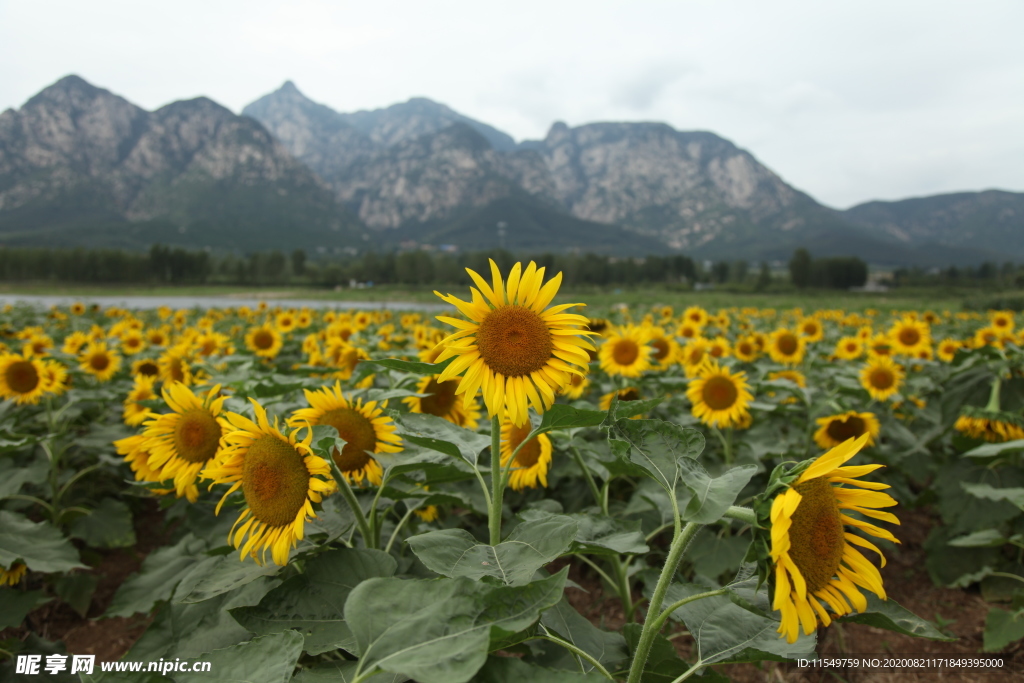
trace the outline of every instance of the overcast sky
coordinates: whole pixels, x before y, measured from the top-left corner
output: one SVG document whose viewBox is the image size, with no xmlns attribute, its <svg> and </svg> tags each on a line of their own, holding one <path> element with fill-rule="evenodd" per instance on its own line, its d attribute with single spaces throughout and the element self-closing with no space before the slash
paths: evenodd
<svg viewBox="0 0 1024 683">
<path fill-rule="evenodd" d="M 0 110 L 20 106 L 32 95 L 70 72 L 148 109 L 203 94 L 236 111 L 290 79 L 309 97 L 343 112 L 382 107 L 416 96 L 426 96 L 521 139 L 542 138 L 554 120 L 576 125 L 597 121 L 663 121 L 681 130 L 710 130 L 746 149 L 791 184 L 833 207 L 844 208 L 863 201 L 995 188 L 1024 192 L 1024 3 L 1019 0 L 856 2 L 705 1 L 425 1 L 383 2 L 215 0 L 165 2 L 97 0 L 0 0 Z"/>
</svg>

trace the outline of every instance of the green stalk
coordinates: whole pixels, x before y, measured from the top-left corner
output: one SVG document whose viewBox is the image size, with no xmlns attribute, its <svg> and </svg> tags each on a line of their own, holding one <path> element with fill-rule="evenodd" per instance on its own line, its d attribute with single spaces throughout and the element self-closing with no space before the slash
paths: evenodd
<svg viewBox="0 0 1024 683">
<path fill-rule="evenodd" d="M 337 484 L 340 491 L 352 510 L 364 540 L 364 544 L 369 548 L 376 548 L 373 544 L 373 537 L 366 517 L 349 483 L 332 456 L 327 459 L 331 467 L 332 474 Z"/>
<path fill-rule="evenodd" d="M 992 384 L 989 400 L 985 410 L 991 412 L 1000 412 L 1000 400 L 1001 378 L 997 375 Z"/>
<path fill-rule="evenodd" d="M 649 605 L 648 616 L 660 614 L 664 598 L 686 549 L 700 527 L 691 521 L 680 531 L 675 534 L 670 550 Z M 626 683 L 639 683 L 655 638 L 664 622 L 658 623 L 659 619 L 656 617 L 645 621 Z"/>
<path fill-rule="evenodd" d="M 409 509 L 398 523 L 396 527 L 392 533 L 386 546 L 383 551 L 389 553 L 393 544 L 397 537 L 400 530 L 411 517 L 417 508 L 411 507 Z"/>
<path fill-rule="evenodd" d="M 597 671 L 610 680 L 614 681 L 614 678 L 601 663 L 588 653 L 568 642 L 552 634 L 547 628 L 541 625 L 546 634 L 536 636 L 537 639 L 547 640 L 560 645 L 579 657 L 588 661 Z"/>
<path fill-rule="evenodd" d="M 756 526 L 757 522 L 756 515 L 752 509 L 738 506 L 730 506 L 723 516 L 725 517 L 737 520 L 751 525 Z"/>
<path fill-rule="evenodd" d="M 491 450 L 491 479 L 492 489 L 489 513 L 489 543 L 493 546 L 501 542 L 502 501 L 504 486 L 504 474 L 500 460 L 500 420 L 499 416 L 493 416 L 491 422 L 492 441 Z"/>
<path fill-rule="evenodd" d="M 584 475 L 585 479 L 597 505 L 602 507 L 603 498 L 592 475 L 584 462 L 577 446 L 571 446 L 570 451 L 574 459 Z"/>
</svg>

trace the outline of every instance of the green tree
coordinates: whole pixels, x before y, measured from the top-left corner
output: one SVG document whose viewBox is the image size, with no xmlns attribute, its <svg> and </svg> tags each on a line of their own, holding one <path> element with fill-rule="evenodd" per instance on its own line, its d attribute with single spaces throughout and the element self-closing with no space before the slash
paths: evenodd
<svg viewBox="0 0 1024 683">
<path fill-rule="evenodd" d="M 794 253 L 789 263 L 790 276 L 793 284 L 798 288 L 805 288 L 811 284 L 812 270 L 812 261 L 810 253 L 805 248 L 798 248 Z"/>
</svg>

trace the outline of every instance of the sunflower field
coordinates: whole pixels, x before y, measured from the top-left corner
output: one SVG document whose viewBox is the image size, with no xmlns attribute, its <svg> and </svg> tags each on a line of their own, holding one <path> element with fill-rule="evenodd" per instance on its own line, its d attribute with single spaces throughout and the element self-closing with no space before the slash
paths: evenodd
<svg viewBox="0 0 1024 683">
<path fill-rule="evenodd" d="M 982 604 L 983 637 L 977 648 L 1019 674 L 1024 622 L 1024 333 L 1011 312 L 877 311 L 668 308 L 591 310 L 574 303 L 554 304 L 562 278 L 530 263 L 503 274 L 493 263 L 489 279 L 469 270 L 474 286 L 438 297 L 446 313 L 285 309 L 266 306 L 193 310 L 6 307 L 0 325 L 0 680 L 37 680 L 14 664 L 27 654 L 56 658 L 79 651 L 52 626 L 61 619 L 79 619 L 78 633 L 98 629 L 100 661 L 173 662 L 170 672 L 53 669 L 49 679 L 89 681 L 504 682 L 763 680 L 770 670 L 785 681 L 796 661 L 850 651 L 843 631 L 859 625 L 922 645 L 906 652 L 958 652 L 950 613 L 912 613 L 887 592 L 886 564 L 905 553 L 901 520 L 930 519 L 919 542 L 929 583 Z M 200 674 L 181 663 L 209 662 Z"/>
</svg>

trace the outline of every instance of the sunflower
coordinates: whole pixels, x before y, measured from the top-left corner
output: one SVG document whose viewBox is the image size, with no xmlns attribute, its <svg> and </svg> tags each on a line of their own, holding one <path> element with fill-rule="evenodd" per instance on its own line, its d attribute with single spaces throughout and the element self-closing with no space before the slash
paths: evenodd
<svg viewBox="0 0 1024 683">
<path fill-rule="evenodd" d="M 1013 311 L 990 311 L 989 314 L 991 328 L 1006 332 L 1013 331 L 1015 324 Z"/>
<path fill-rule="evenodd" d="M 744 372 L 731 373 L 728 368 L 719 366 L 717 362 L 709 358 L 687 388 L 687 398 L 691 401 L 693 414 L 704 423 L 715 427 L 726 428 L 737 425 L 748 411 L 748 405 L 753 400 Z"/>
<path fill-rule="evenodd" d="M 649 345 L 652 350 L 650 354 L 650 360 L 655 363 L 662 369 L 668 368 L 678 362 L 677 356 L 679 348 L 678 343 L 672 338 L 666 335 L 663 329 L 659 327 L 650 328 L 650 336 Z"/>
<path fill-rule="evenodd" d="M 865 446 L 870 436 L 865 433 L 860 438 L 848 440 L 816 459 L 785 492 L 775 498 L 771 507 L 771 558 L 774 564 L 774 609 L 781 611 L 781 623 L 778 632 L 790 643 L 795 642 L 801 628 L 807 636 L 814 632 L 819 622 L 827 627 L 831 622 L 826 606 L 837 616 L 867 609 L 867 600 L 857 587 L 871 591 L 884 600 L 886 596 L 879 571 L 853 546 L 859 546 L 877 552 L 884 566 L 884 556 L 874 544 L 846 528 L 853 527 L 874 536 L 899 543 L 891 533 L 873 524 L 852 518 L 845 511 L 857 512 L 868 517 L 899 524 L 896 516 L 878 509 L 896 505 L 896 500 L 879 490 L 889 488 L 886 484 L 856 481 L 860 477 L 878 469 L 883 465 L 842 466 Z"/>
<path fill-rule="evenodd" d="M 186 346 L 178 345 L 164 352 L 157 361 L 160 380 L 165 384 L 177 382 L 188 386 L 194 384 L 195 378 L 191 369 L 191 352 Z"/>
<path fill-rule="evenodd" d="M 743 362 L 750 363 L 755 362 L 760 353 L 756 339 L 752 336 L 745 336 L 738 339 L 734 345 L 732 351 L 734 356 L 739 360 Z"/>
<path fill-rule="evenodd" d="M 790 330 L 782 328 L 771 333 L 768 345 L 768 351 L 772 360 L 777 363 L 792 365 L 798 364 L 803 360 L 806 350 L 806 340 L 807 339 Z"/>
<path fill-rule="evenodd" d="M 98 381 L 103 382 L 109 381 L 121 367 L 121 356 L 115 351 L 107 348 L 106 342 L 91 342 L 82 354 L 79 368 L 85 372 L 94 376 Z"/>
<path fill-rule="evenodd" d="M 467 398 L 465 394 L 456 394 L 459 385 L 458 380 L 438 381 L 436 376 L 427 376 L 420 379 L 417 385 L 416 393 L 426 395 L 421 397 L 417 396 L 405 397 L 403 401 L 413 413 L 431 414 L 445 419 L 461 427 L 473 430 L 477 429 L 480 412 L 476 398 Z"/>
<path fill-rule="evenodd" d="M 583 375 L 572 374 L 568 384 L 559 392 L 570 400 L 576 400 L 582 397 L 586 392 L 590 385 L 590 380 Z"/>
<path fill-rule="evenodd" d="M 169 330 L 165 327 L 149 329 L 146 333 L 147 342 L 151 346 L 167 346 L 170 340 Z"/>
<path fill-rule="evenodd" d="M 1000 331 L 990 326 L 980 328 L 976 331 L 973 339 L 974 347 L 979 348 L 986 346 L 1002 347 L 1002 335 Z"/>
<path fill-rule="evenodd" d="M 895 322 L 889 331 L 888 336 L 891 341 L 893 353 L 899 355 L 916 356 L 919 349 L 930 344 L 930 330 L 928 324 L 923 321 L 904 316 L 901 320 Z"/>
<path fill-rule="evenodd" d="M 127 355 L 133 355 L 140 352 L 146 348 L 146 341 L 142 333 L 136 330 L 131 330 L 124 335 L 121 339 L 121 350 Z"/>
<path fill-rule="evenodd" d="M 731 345 L 726 337 L 720 335 L 710 340 L 707 353 L 711 357 L 716 359 L 725 358 L 731 355 Z"/>
<path fill-rule="evenodd" d="M 12 354 L 5 354 L 0 357 L 0 397 L 7 399 L 14 399 L 17 404 L 36 404 L 46 391 L 47 387 L 44 363 L 38 359 L 27 356 Z"/>
<path fill-rule="evenodd" d="M 458 309 L 468 320 L 438 315 L 437 320 L 456 327 L 457 331 L 441 342 L 446 346 L 436 360 L 454 359 L 439 377 L 440 382 L 452 379 L 463 373 L 458 392 L 474 398 L 479 389 L 483 390 L 484 401 L 491 417 L 506 415 L 513 424 L 520 426 L 528 421 L 528 408 L 530 404 L 541 414 L 555 401 L 555 393 L 568 383 L 570 374 L 586 372 L 589 361 L 587 350 L 594 348 L 587 338 L 591 333 L 585 329 L 588 322 L 585 316 L 563 312 L 577 304 L 564 304 L 547 308 L 559 288 L 562 278 L 561 272 L 542 285 L 545 270 L 531 261 L 524 270 L 519 262 L 512 267 L 507 282 L 503 282 L 498 266 L 491 260 L 492 287 L 474 271 L 466 269 L 478 288 L 471 288 L 473 302 L 465 302 L 452 295 L 435 294 Z"/>
<path fill-rule="evenodd" d="M 814 435 L 815 442 L 823 449 L 833 448 L 850 439 L 867 434 L 866 446 L 873 446 L 880 430 L 880 425 L 876 416 L 871 412 L 858 413 L 854 411 L 849 411 L 845 413 L 818 418 L 816 422 L 819 427 Z"/>
<path fill-rule="evenodd" d="M 124 402 L 123 417 L 124 423 L 129 426 L 136 426 L 151 416 L 149 409 L 141 405 L 141 401 L 154 399 L 158 398 L 154 388 L 156 377 L 136 374 L 133 387 L 129 392 Z"/>
<path fill-rule="evenodd" d="M 683 323 L 689 323 L 698 327 L 699 328 L 703 328 L 708 324 L 709 318 L 707 311 L 701 307 L 697 306 L 691 306 L 686 309 L 682 316 Z"/>
<path fill-rule="evenodd" d="M 862 340 L 855 336 L 844 336 L 836 344 L 833 354 L 835 357 L 844 360 L 853 360 L 859 358 L 864 352 L 864 345 Z"/>
<path fill-rule="evenodd" d="M 821 322 L 817 319 L 812 317 L 802 319 L 797 327 L 800 335 L 808 342 L 816 342 L 821 340 L 824 336 L 824 328 Z"/>
<path fill-rule="evenodd" d="M 221 438 L 227 425 L 224 421 L 222 405 L 227 396 L 218 396 L 221 386 L 217 385 L 211 388 L 204 398 L 200 399 L 184 384 L 178 382 L 163 386 L 162 397 L 173 412 L 159 415 L 153 415 L 144 422 L 150 466 L 161 471 L 162 479 L 173 479 L 177 497 L 187 496 L 192 501 L 197 494 L 195 482 L 199 474 L 219 453 Z"/>
<path fill-rule="evenodd" d="M 528 488 L 536 488 L 538 483 L 547 488 L 547 473 L 550 467 L 552 456 L 552 446 L 547 434 L 541 434 L 522 446 L 516 457 L 510 475 L 509 484 L 516 492 Z M 503 467 L 507 465 L 517 447 L 525 440 L 532 430 L 529 422 L 519 427 L 509 421 L 505 421 L 501 428 L 501 460 Z"/>
<path fill-rule="evenodd" d="M 254 327 L 249 330 L 245 337 L 245 344 L 248 349 L 258 356 L 264 358 L 271 359 L 275 358 L 280 351 L 283 345 L 283 339 L 280 333 L 272 326 L 267 324 L 258 327 Z"/>
<path fill-rule="evenodd" d="M 605 342 L 600 347 L 598 354 L 601 369 L 611 376 L 618 375 L 631 378 L 639 377 L 643 372 L 651 368 L 651 356 L 654 349 L 648 345 L 650 338 L 650 333 L 648 329 L 631 325 L 627 325 L 610 331 L 606 336 Z"/>
<path fill-rule="evenodd" d="M 884 401 L 897 392 L 902 384 L 904 377 L 904 371 L 889 356 L 874 356 L 864 365 L 860 372 L 860 383 L 869 393 L 872 399 L 879 401 Z"/>
<path fill-rule="evenodd" d="M 154 469 L 150 463 L 150 453 L 147 446 L 148 440 L 144 435 L 139 434 L 122 439 L 113 442 L 117 453 L 123 456 L 123 460 L 128 463 L 135 476 L 135 481 L 152 482 L 159 482 L 165 480 L 159 469 Z M 198 497 L 198 489 L 193 485 L 188 492 L 190 502 L 194 502 Z"/>
<path fill-rule="evenodd" d="M 8 585 L 13 586 L 18 584 L 27 572 L 27 565 L 21 562 L 16 561 L 8 568 L 0 564 L 0 586 Z"/>
<path fill-rule="evenodd" d="M 44 391 L 59 395 L 65 392 L 70 386 L 69 375 L 66 367 L 57 361 L 48 359 L 43 362 L 44 367 L 43 371 Z"/>
<path fill-rule="evenodd" d="M 69 309 L 72 314 L 77 315 L 83 315 L 86 311 L 86 307 L 84 303 L 80 302 L 74 302 Z"/>
<path fill-rule="evenodd" d="M 878 333 L 871 338 L 867 343 L 868 355 L 872 357 L 881 356 L 891 356 L 894 350 L 891 339 L 888 335 L 882 333 Z"/>
<path fill-rule="evenodd" d="M 70 355 L 78 355 L 82 348 L 88 344 L 90 340 L 89 336 L 85 333 L 81 331 L 76 331 L 68 335 L 64 340 L 62 347 L 63 352 Z"/>
<path fill-rule="evenodd" d="M 321 502 L 323 493 L 331 491 L 334 487 L 328 462 L 312 453 L 311 443 L 314 432 L 309 428 L 305 440 L 297 441 L 294 431 L 286 435 L 279 430 L 276 419 L 273 426 L 269 423 L 265 410 L 252 398 L 256 422 L 236 413 L 226 414 L 229 430 L 224 439 L 225 447 L 222 459 L 208 466 L 203 472 L 203 478 L 213 480 L 213 484 L 227 483 L 232 484 L 215 509 L 218 514 L 229 495 L 241 488 L 246 505 L 228 535 L 229 543 L 240 550 L 240 559 L 250 556 L 259 564 L 263 564 L 268 550 L 274 563 L 282 566 L 287 564 L 289 553 L 304 536 L 304 523 L 315 516 L 312 504 Z"/>
<path fill-rule="evenodd" d="M 33 336 L 23 344 L 23 351 L 28 355 L 39 357 L 45 356 L 54 346 L 52 338 L 44 334 L 38 334 Z"/>
<path fill-rule="evenodd" d="M 676 336 L 685 339 L 690 339 L 700 337 L 702 328 L 694 323 L 688 322 L 684 322 L 679 324 L 676 330 Z"/>
<path fill-rule="evenodd" d="M 998 401 L 988 407 L 984 408 L 964 406 L 954 426 L 956 430 L 972 438 L 979 439 L 994 443 L 1001 443 L 1014 440 L 1024 439 L 1024 421 L 1020 416 L 998 410 Z"/>
<path fill-rule="evenodd" d="M 159 378 L 160 372 L 160 367 L 157 361 L 149 358 L 140 359 L 132 362 L 131 376 L 138 376 L 140 375 L 148 377 Z"/>
<path fill-rule="evenodd" d="M 709 341 L 701 337 L 695 337 L 682 348 L 679 353 L 680 362 L 683 364 L 684 370 L 687 377 L 694 377 L 699 371 L 708 355 L 710 345 Z"/>
<path fill-rule="evenodd" d="M 336 382 L 333 388 L 325 387 L 317 391 L 303 390 L 311 407 L 297 410 L 287 421 L 289 426 L 298 427 L 304 424 L 333 426 L 346 443 L 340 452 L 335 448 L 333 455 L 334 461 L 349 482 L 361 483 L 365 478 L 375 485 L 381 485 L 383 470 L 370 453 L 394 453 L 402 450 L 401 439 L 395 434 L 396 428 L 391 418 L 382 414 L 387 405 L 386 401 L 380 404 L 374 401 L 363 404 L 362 398 L 353 402 L 345 398 L 340 387 L 340 382 Z"/>
<path fill-rule="evenodd" d="M 295 329 L 297 325 L 297 318 L 293 311 L 285 311 L 277 315 L 274 322 L 275 327 L 282 333 L 288 333 Z"/>
</svg>

